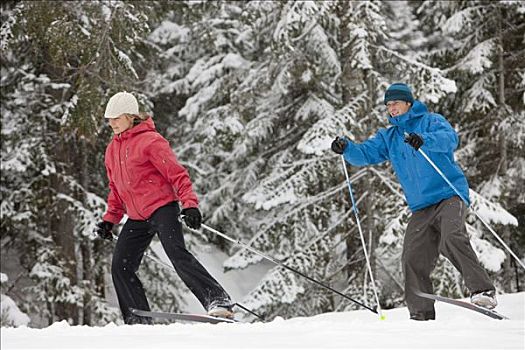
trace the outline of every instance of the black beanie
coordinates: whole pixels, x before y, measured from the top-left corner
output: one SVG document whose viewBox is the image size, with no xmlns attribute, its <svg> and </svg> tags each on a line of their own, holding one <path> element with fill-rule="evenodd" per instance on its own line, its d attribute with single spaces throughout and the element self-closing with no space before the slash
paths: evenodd
<svg viewBox="0 0 525 350">
<path fill-rule="evenodd" d="M 402 83 L 394 83 L 388 87 L 385 93 L 384 99 L 384 103 L 386 106 L 387 102 L 396 100 L 405 101 L 413 104 L 414 100 L 411 90 L 406 84 Z"/>
</svg>

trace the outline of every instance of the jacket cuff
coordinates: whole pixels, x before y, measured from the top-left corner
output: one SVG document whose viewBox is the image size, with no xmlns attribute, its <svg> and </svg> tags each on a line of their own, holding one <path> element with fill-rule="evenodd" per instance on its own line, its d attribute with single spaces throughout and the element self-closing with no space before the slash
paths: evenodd
<svg viewBox="0 0 525 350">
<path fill-rule="evenodd" d="M 194 201 L 186 201 L 182 203 L 182 207 L 183 209 L 194 208 L 198 208 L 198 202 Z"/>
<path fill-rule="evenodd" d="M 118 225 L 122 219 L 123 215 L 115 215 L 110 213 L 106 213 L 103 217 L 103 220 L 109 222 L 113 223 L 114 225 Z"/>
</svg>

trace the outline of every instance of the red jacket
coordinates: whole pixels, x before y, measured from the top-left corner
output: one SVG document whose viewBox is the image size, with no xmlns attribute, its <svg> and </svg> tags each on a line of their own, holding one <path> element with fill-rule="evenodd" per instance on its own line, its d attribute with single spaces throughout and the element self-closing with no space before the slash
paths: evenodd
<svg viewBox="0 0 525 350">
<path fill-rule="evenodd" d="M 191 182 L 188 173 L 184 167 L 179 164 L 167 140 L 162 137 L 156 130 L 152 119 L 148 118 L 136 126 L 114 137 L 107 147 L 105 155 L 105 164 L 109 181 L 108 209 L 102 219 L 116 224 L 120 222 L 125 212 L 133 220 L 147 220 L 157 208 L 174 201 L 181 201 L 183 208 L 198 207 L 198 200 L 196 195 L 193 191 Z"/>
</svg>

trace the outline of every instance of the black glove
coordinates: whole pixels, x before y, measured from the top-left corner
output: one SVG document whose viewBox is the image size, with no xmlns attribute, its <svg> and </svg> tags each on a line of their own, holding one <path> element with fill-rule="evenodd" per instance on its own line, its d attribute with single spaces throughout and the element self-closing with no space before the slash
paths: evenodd
<svg viewBox="0 0 525 350">
<path fill-rule="evenodd" d="M 332 142 L 331 147 L 332 151 L 338 154 L 343 154 L 345 148 L 348 142 L 346 139 L 340 137 L 336 137 L 336 139 Z"/>
<path fill-rule="evenodd" d="M 185 208 L 187 209 L 183 209 L 181 213 L 186 224 L 189 228 L 197 230 L 201 228 L 202 217 L 200 212 L 198 208 Z"/>
<path fill-rule="evenodd" d="M 424 142 L 421 136 L 415 133 L 411 133 L 405 138 L 405 142 L 409 144 L 411 146 L 416 150 L 417 150 L 422 146 Z"/>
<path fill-rule="evenodd" d="M 97 227 L 94 232 L 102 239 L 104 239 L 112 241 L 113 239 L 112 229 L 114 225 L 113 223 L 106 221 L 102 221 L 96 224 Z"/>
</svg>

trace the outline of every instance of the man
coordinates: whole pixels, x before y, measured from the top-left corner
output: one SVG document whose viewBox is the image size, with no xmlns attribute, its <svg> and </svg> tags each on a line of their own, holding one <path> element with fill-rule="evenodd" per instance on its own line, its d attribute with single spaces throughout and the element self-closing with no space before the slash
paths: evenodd
<svg viewBox="0 0 525 350">
<path fill-rule="evenodd" d="M 434 301 L 417 296 L 414 291 L 432 293 L 432 284 L 430 275 L 435 266 L 440 252 L 460 271 L 471 294 L 471 303 L 491 309 L 496 306 L 495 289 L 486 272 L 480 264 L 470 244 L 465 225 L 465 220 L 468 203 L 464 203 L 461 199 L 417 150 L 421 147 L 468 202 L 468 183 L 462 171 L 454 159 L 453 151 L 458 147 L 458 136 L 446 119 L 441 115 L 429 112 L 427 108 L 422 102 L 415 100 L 409 87 L 402 83 L 394 83 L 386 90 L 384 101 L 389 114 L 390 127 L 378 131 L 376 135 L 360 144 L 354 143 L 343 137 L 337 137 L 332 144 L 332 149 L 335 153 L 342 154 L 347 162 L 356 166 L 362 166 L 381 163 L 390 160 L 402 187 L 412 215 L 408 224 L 403 246 L 402 263 L 405 280 L 405 296 L 411 319 L 418 320 L 435 320 Z"/>
</svg>

